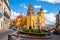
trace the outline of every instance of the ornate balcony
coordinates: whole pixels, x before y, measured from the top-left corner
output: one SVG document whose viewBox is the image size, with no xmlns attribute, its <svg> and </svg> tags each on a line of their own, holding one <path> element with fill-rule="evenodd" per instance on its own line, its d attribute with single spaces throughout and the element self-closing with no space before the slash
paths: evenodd
<svg viewBox="0 0 60 40">
<path fill-rule="evenodd" d="M 5 3 L 10 11 L 11 11 L 9 7 L 7 2 L 5 1 L 7 0 L 4 0 Z"/>
<path fill-rule="evenodd" d="M 4 11 L 4 16 L 9 19 L 10 19 L 10 17 L 7 12 Z"/>
</svg>

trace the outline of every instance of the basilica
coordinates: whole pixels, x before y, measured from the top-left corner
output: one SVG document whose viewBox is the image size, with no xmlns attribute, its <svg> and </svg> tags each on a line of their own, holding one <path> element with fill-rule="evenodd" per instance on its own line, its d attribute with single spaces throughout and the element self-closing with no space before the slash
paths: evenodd
<svg viewBox="0 0 60 40">
<path fill-rule="evenodd" d="M 40 28 L 38 29 L 45 28 L 45 20 L 44 15 L 43 8 L 41 7 L 39 12 L 38 13 L 37 12 L 35 16 L 34 11 L 32 4 L 30 4 L 28 9 L 27 12 L 27 16 L 24 16 L 21 12 L 20 14 L 17 18 L 17 21 L 16 26 L 20 25 L 19 26 L 19 27 L 22 26 L 23 26 L 23 27 L 28 29 L 30 26 L 34 29 Z"/>
</svg>

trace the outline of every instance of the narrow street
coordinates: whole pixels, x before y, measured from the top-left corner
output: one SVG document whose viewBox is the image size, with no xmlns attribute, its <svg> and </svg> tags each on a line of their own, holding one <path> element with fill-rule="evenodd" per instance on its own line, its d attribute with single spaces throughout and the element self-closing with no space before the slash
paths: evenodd
<svg viewBox="0 0 60 40">
<path fill-rule="evenodd" d="M 0 40 L 7 40 L 8 39 L 8 35 L 12 33 L 16 32 L 16 30 L 9 29 L 8 31 L 4 32 L 0 32 Z"/>
</svg>

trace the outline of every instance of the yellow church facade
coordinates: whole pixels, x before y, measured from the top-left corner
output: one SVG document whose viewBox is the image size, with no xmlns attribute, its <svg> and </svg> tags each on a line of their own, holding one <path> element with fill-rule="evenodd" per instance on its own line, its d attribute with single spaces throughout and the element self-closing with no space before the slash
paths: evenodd
<svg viewBox="0 0 60 40">
<path fill-rule="evenodd" d="M 27 10 L 27 16 L 26 16 L 26 27 L 29 28 L 31 26 L 32 28 L 37 29 L 38 28 L 38 24 L 40 26 L 40 29 L 45 27 L 45 18 L 44 18 L 44 13 L 42 7 L 41 7 L 40 12 L 38 12 L 36 15 L 34 14 L 33 6 L 30 4 L 28 10 Z M 40 20 L 38 21 L 38 19 Z M 38 23 L 39 22 L 39 23 Z"/>
</svg>

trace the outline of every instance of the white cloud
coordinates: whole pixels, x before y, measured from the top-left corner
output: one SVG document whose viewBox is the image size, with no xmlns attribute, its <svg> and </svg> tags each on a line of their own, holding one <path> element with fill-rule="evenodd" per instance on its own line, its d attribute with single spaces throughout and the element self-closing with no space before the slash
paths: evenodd
<svg viewBox="0 0 60 40">
<path fill-rule="evenodd" d="M 50 14 L 45 14 L 45 23 L 48 24 L 55 24 L 56 22 L 56 16 L 55 18 L 56 14 L 54 13 L 48 13 Z"/>
<path fill-rule="evenodd" d="M 43 10 L 43 12 L 47 12 L 47 10 Z"/>
<path fill-rule="evenodd" d="M 24 4 L 24 8 L 26 9 L 27 8 Z"/>
<path fill-rule="evenodd" d="M 34 5 L 34 8 L 39 8 L 39 9 L 43 6 L 38 5 Z M 47 10 L 43 10 L 43 12 L 47 12 Z"/>
<path fill-rule="evenodd" d="M 50 2 L 51 3 L 55 4 L 56 3 L 60 3 L 60 0 L 36 0 L 37 2 L 42 1 Z"/>
<path fill-rule="evenodd" d="M 39 5 L 34 5 L 34 8 L 41 8 L 41 6 Z"/>
<path fill-rule="evenodd" d="M 20 6 L 26 9 L 27 9 L 27 8 L 26 4 L 22 3 L 24 4 L 20 4 Z"/>
<path fill-rule="evenodd" d="M 21 14 L 11 10 L 11 14 L 10 18 L 13 19 L 17 17 L 17 16 Z M 25 14 L 23 13 L 22 13 L 23 15 Z"/>
<path fill-rule="evenodd" d="M 60 3 L 60 0 L 43 0 L 41 1 L 45 1 L 55 4 L 56 3 Z"/>
<path fill-rule="evenodd" d="M 16 12 L 11 10 L 11 19 L 13 19 L 17 17 L 20 13 L 16 13 Z"/>
</svg>

